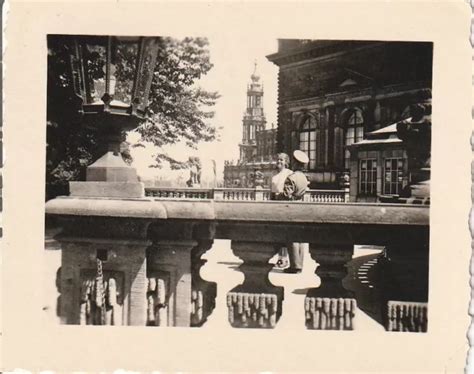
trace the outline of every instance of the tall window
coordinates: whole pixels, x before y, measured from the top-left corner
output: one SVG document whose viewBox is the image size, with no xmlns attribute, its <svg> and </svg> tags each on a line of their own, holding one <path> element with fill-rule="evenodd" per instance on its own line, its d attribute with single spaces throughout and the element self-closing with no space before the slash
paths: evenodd
<svg viewBox="0 0 474 374">
<path fill-rule="evenodd" d="M 376 196 L 377 190 L 376 191 L 377 183 L 377 163 L 376 159 L 361 159 L 359 166 L 359 194 L 367 196 Z"/>
<path fill-rule="evenodd" d="M 309 162 L 308 167 L 310 170 L 316 168 L 316 133 L 317 123 L 315 118 L 311 116 L 308 116 L 300 128 L 299 137 L 299 149 L 307 154 L 309 158 Z"/>
<path fill-rule="evenodd" d="M 261 98 L 260 96 L 256 96 L 255 98 L 256 100 L 255 105 L 256 107 L 260 107 L 261 103 Z"/>
<path fill-rule="evenodd" d="M 362 140 L 364 136 L 364 122 L 361 110 L 354 110 L 349 117 L 347 124 L 346 134 L 345 141 L 345 145 L 347 146 Z M 345 168 L 349 170 L 350 153 L 346 146 L 345 152 Z"/>
<path fill-rule="evenodd" d="M 397 195 L 401 192 L 403 179 L 403 158 L 387 158 L 384 162 L 384 185 L 383 190 L 386 195 Z"/>
</svg>

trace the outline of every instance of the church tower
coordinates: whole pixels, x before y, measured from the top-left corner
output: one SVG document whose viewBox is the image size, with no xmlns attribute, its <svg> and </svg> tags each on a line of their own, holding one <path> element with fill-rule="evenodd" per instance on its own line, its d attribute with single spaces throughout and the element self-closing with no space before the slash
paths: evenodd
<svg viewBox="0 0 474 374">
<path fill-rule="evenodd" d="M 260 81 L 260 77 L 257 73 L 257 65 L 255 61 L 255 67 L 250 82 L 247 86 L 247 103 L 242 122 L 242 139 L 239 145 L 240 154 L 239 161 L 235 165 L 233 161 L 226 161 L 224 167 L 224 186 L 228 188 L 252 188 L 258 186 L 266 188 L 270 187 L 271 179 L 275 172 L 276 129 L 272 127 L 271 129 L 265 129 L 266 121 L 263 106 L 263 85 Z"/>
<path fill-rule="evenodd" d="M 266 122 L 263 110 L 263 86 L 260 82 L 260 77 L 257 73 L 257 63 L 255 62 L 254 72 L 251 76 L 251 81 L 247 87 L 247 106 L 243 116 L 242 128 L 243 130 L 242 137 L 242 141 L 239 145 L 240 151 L 240 162 L 242 163 L 255 161 L 257 153 L 257 133 L 265 129 L 265 124 Z"/>
</svg>

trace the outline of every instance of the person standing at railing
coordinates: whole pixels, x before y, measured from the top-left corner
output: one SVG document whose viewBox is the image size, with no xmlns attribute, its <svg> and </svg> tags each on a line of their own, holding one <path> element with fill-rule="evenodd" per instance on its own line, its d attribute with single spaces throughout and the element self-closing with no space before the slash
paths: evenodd
<svg viewBox="0 0 474 374">
<path fill-rule="evenodd" d="M 293 151 L 294 167 L 295 171 L 286 178 L 283 188 L 283 192 L 280 194 L 281 200 L 287 200 L 294 201 L 303 200 L 304 195 L 308 188 L 309 182 L 302 170 L 304 170 L 306 165 L 309 161 L 307 154 L 299 150 Z M 288 250 L 289 266 L 283 271 L 287 273 L 301 273 L 303 266 L 304 254 L 304 250 L 307 245 L 306 243 L 292 243 L 288 245 Z"/>
<path fill-rule="evenodd" d="M 288 176 L 294 172 L 289 169 L 290 157 L 285 153 L 278 153 L 277 158 L 276 167 L 278 171 L 272 178 L 271 183 L 271 189 L 270 200 L 279 200 L 283 199 L 283 194 L 282 196 L 285 181 Z M 286 247 L 281 247 L 279 250 L 279 257 L 276 264 L 277 267 L 282 269 L 288 266 L 288 253 Z"/>
</svg>

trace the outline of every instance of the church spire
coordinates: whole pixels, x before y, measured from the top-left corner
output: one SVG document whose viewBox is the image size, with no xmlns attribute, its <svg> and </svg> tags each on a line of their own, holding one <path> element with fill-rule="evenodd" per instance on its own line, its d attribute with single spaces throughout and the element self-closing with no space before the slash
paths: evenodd
<svg viewBox="0 0 474 374">
<path fill-rule="evenodd" d="M 242 124 L 243 128 L 243 132 L 242 141 L 239 146 L 241 151 L 240 162 L 247 162 L 252 160 L 256 157 L 257 147 L 257 133 L 265 129 L 265 124 L 266 122 L 263 110 L 263 85 L 259 82 L 260 77 L 257 73 L 257 62 L 255 59 L 254 64 L 254 70 L 251 76 L 251 82 L 247 87 L 247 107 L 244 113 Z"/>
<path fill-rule="evenodd" d="M 254 71 L 252 75 L 251 76 L 252 81 L 255 83 L 257 83 L 259 81 L 260 77 L 257 73 L 257 61 L 255 58 L 254 63 Z"/>
</svg>

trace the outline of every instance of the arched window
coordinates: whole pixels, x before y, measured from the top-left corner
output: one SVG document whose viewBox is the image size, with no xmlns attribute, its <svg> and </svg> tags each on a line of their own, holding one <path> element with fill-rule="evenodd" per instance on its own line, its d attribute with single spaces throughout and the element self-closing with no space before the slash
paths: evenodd
<svg viewBox="0 0 474 374">
<path fill-rule="evenodd" d="M 255 139 L 255 127 L 253 123 L 252 122 L 249 126 L 249 140 L 252 141 Z"/>
<path fill-rule="evenodd" d="M 355 109 L 350 112 L 346 125 L 346 129 L 345 144 L 347 146 L 362 140 L 364 136 L 364 121 L 362 113 L 359 109 Z M 345 153 L 345 166 L 344 164 L 345 169 L 349 169 L 350 153 L 346 146 Z"/>
<path fill-rule="evenodd" d="M 315 113 L 307 114 L 298 118 L 293 117 L 294 125 L 293 130 L 291 133 L 291 149 L 294 150 L 299 149 L 306 153 L 309 159 L 308 170 L 314 170 L 319 167 L 324 167 L 328 165 L 328 130 L 326 124 L 326 112 L 317 112 Z"/>
<path fill-rule="evenodd" d="M 304 152 L 308 155 L 309 159 L 308 169 L 310 170 L 315 169 L 317 163 L 316 154 L 316 136 L 317 124 L 316 119 L 312 116 L 307 116 L 304 120 L 300 127 L 299 132 L 299 149 Z"/>
</svg>

